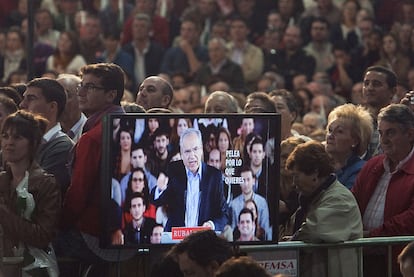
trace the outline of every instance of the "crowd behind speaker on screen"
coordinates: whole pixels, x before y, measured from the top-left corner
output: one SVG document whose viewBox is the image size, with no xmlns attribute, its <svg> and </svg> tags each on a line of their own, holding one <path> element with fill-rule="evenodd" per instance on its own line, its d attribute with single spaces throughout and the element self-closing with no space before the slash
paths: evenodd
<svg viewBox="0 0 414 277">
<path fill-rule="evenodd" d="M 4 0 L 0 10 L 0 75 L 2 84 L 1 95 L 12 98 L 16 105 L 33 113 L 41 114 L 51 120 L 50 130 L 60 138 L 73 144 L 69 137 L 78 142 L 75 149 L 75 167 L 69 167 L 67 162 L 62 161 L 59 167 L 44 165 L 45 170 L 55 174 L 60 185 L 76 188 L 85 169 L 79 165 L 82 154 L 82 142 L 88 139 L 79 130 L 92 131 L 99 117 L 93 103 L 102 104 L 99 97 L 90 98 L 92 94 L 103 92 L 110 99 L 118 89 L 117 100 L 123 91 L 129 90 L 133 94 L 121 100 L 134 101 L 145 110 L 182 112 L 230 113 L 273 110 L 266 106 L 266 98 L 252 92 L 268 93 L 274 104 L 274 111 L 281 114 L 281 139 L 296 137 L 325 141 L 328 152 L 334 153 L 328 138 L 339 137 L 333 130 L 331 112 L 346 103 L 361 105 L 371 114 L 374 128 L 365 155 L 360 148 L 366 141 L 358 138 L 360 134 L 345 134 L 344 139 L 351 144 L 352 153 L 367 161 L 357 176 L 357 180 L 369 178 L 366 168 L 377 159 L 394 161 L 388 150 L 390 142 L 384 138 L 378 117 L 385 123 L 389 117 L 383 115 L 391 103 L 401 102 L 411 108 L 409 91 L 414 89 L 414 3 L 410 0 L 399 1 L 397 5 L 384 1 L 374 6 L 368 1 L 319 1 L 312 3 L 305 1 L 280 1 L 276 4 L 271 1 L 242 1 L 229 5 L 211 2 L 178 0 L 171 2 L 141 0 L 102 4 L 98 1 L 62 0 L 56 1 L 44 0 L 34 1 L 35 31 L 33 50 L 33 76 L 28 76 L 26 47 L 28 23 L 27 1 Z M 84 79 L 86 75 L 94 76 L 95 71 L 84 72 L 81 81 L 60 73 L 77 75 L 81 63 L 72 68 L 73 57 L 88 64 L 104 60 L 120 64 L 123 71 L 117 80 L 97 75 L 97 79 Z M 385 207 L 380 210 L 371 209 L 384 229 L 396 227 L 393 218 L 409 214 L 409 209 L 402 207 L 388 216 L 395 209 L 385 200 L 378 200 Z M 120 161 L 119 180 L 131 173 L 137 136 L 143 135 L 132 131 L 132 145 Z M 72 213 L 70 222 L 75 221 L 78 229 L 96 235 L 95 217 L 89 214 L 84 218 L 76 218 Z M 220 149 L 222 164 L 225 148 L 220 142 L 220 133 L 216 129 L 209 142 L 203 141 L 210 154 L 213 149 Z M 147 161 L 141 163 L 146 176 L 160 177 L 150 162 L 158 157 L 146 151 L 142 155 Z M 366 236 L 385 235 L 414 235 L 412 225 L 393 232 L 366 232 Z M 250 130 L 246 127 L 237 140 L 228 143 L 251 159 L 242 146 Z M 148 149 L 158 148 L 158 156 L 163 156 L 164 145 L 146 133 Z M 270 138 L 264 143 L 265 161 L 272 164 L 274 144 Z M 226 69 L 229 60 L 239 64 L 243 70 L 240 76 L 228 75 Z M 247 49 L 254 48 L 257 56 L 265 56 L 262 69 L 250 60 Z M 222 50 L 223 41 L 232 50 L 218 62 L 213 60 L 214 51 Z M 127 51 L 135 57 L 133 67 L 116 57 Z M 314 123 L 309 122 L 308 112 L 319 115 L 318 120 L 323 126 L 311 132 Z M 351 160 L 343 158 L 335 169 L 339 177 Z M 58 86 L 53 82 L 45 88 L 40 85 L 45 78 L 28 80 L 47 76 L 57 80 Z M 67 199 L 63 211 L 77 213 L 83 207 L 73 207 Z M 58 98 L 62 91 L 68 96 L 66 101 L 48 96 L 54 86 L 59 93 L 53 96 Z M 360 180 L 356 181 L 354 192 L 363 211 L 363 203 L 358 192 Z M 28 98 L 34 91 L 40 105 L 29 105 Z M 72 32 L 80 38 L 80 51 L 76 51 L 76 40 L 69 42 Z M 6 103 L 1 103 L 0 110 L 3 115 L 12 112 Z M 410 166 L 409 153 L 397 161 Z M 165 148 L 175 155 L 178 149 L 169 142 Z M 158 53 L 150 57 L 152 46 L 158 44 Z M 121 231 L 117 230 L 112 239 L 119 242 Z M 283 184 L 287 188 L 284 201 L 289 201 L 289 184 Z M 399 176 L 404 171 L 399 166 L 397 171 L 389 174 Z M 206 72 L 211 72 L 211 76 L 197 83 Z M 98 206 L 91 203 L 91 212 L 95 215 Z M 174 140 L 170 129 L 164 139 Z M 148 68 L 155 60 L 160 62 L 154 68 Z M 230 202 L 229 190 L 224 190 L 226 199 Z M 407 145 L 408 153 L 414 143 L 410 140 Z M 320 59 L 320 53 L 325 53 L 328 60 Z M 52 141 L 55 137 L 46 135 L 44 139 Z M 396 109 L 403 112 L 403 108 L 391 106 L 390 110 Z M 129 127 L 136 131 L 136 124 L 130 123 Z M 247 82 L 247 89 L 243 89 L 242 80 Z M 144 28 L 141 33 L 137 29 L 141 24 Z M 80 98 L 78 104 L 70 97 Z M 155 186 L 152 178 L 148 187 Z M 117 20 L 108 24 L 108 18 Z M 70 173 L 70 182 L 64 181 Z M 78 111 L 70 105 L 80 106 Z M 69 200 L 74 192 L 69 192 Z"/>
</svg>

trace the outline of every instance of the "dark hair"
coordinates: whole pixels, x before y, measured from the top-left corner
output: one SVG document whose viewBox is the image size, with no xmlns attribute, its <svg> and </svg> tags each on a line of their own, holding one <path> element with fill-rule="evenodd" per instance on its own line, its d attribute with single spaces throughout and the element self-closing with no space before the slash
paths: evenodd
<svg viewBox="0 0 414 277">
<path fill-rule="evenodd" d="M 45 118 L 39 115 L 28 112 L 23 110 L 20 110 L 12 114 L 8 115 L 4 121 L 1 131 L 2 135 L 3 134 L 10 129 L 14 134 L 19 135 L 29 140 L 30 152 L 30 160 L 33 161 L 35 154 L 43 136 L 46 130 L 48 122 Z"/>
<path fill-rule="evenodd" d="M 289 91 L 285 89 L 280 89 L 272 91 L 269 94 L 270 97 L 280 96 L 281 97 L 285 100 L 290 112 L 298 114 L 297 105 L 296 99 L 292 92 Z"/>
<path fill-rule="evenodd" d="M 263 139 L 259 136 L 255 136 L 250 144 L 250 149 L 249 149 L 251 153 L 254 144 L 261 144 L 263 146 L 263 150 L 265 146 L 264 143 Z"/>
<path fill-rule="evenodd" d="M 229 143 L 229 149 L 232 149 L 233 147 L 232 137 L 230 132 L 227 128 L 223 127 L 220 127 L 217 132 L 216 139 L 216 144 L 218 148 L 219 138 L 220 134 L 223 133 L 227 136 Z"/>
<path fill-rule="evenodd" d="M 199 265 L 203 267 L 207 266 L 212 262 L 216 262 L 220 265 L 225 261 L 231 257 L 233 253 L 232 249 L 229 243 L 225 240 L 217 236 L 213 230 L 207 230 L 195 232 L 191 234 L 178 244 L 173 247 L 170 252 L 173 256 L 177 256 L 181 254 L 186 253 L 190 259 Z"/>
<path fill-rule="evenodd" d="M 291 170 L 295 169 L 307 175 L 310 175 L 316 172 L 318 173 L 318 177 L 324 177 L 328 176 L 335 171 L 332 160 L 325 150 L 325 148 L 320 142 L 314 141 L 309 141 L 304 143 L 297 145 L 294 150 L 289 156 L 286 162 L 286 169 Z"/>
<path fill-rule="evenodd" d="M 250 29 L 251 27 L 249 23 L 246 19 L 241 16 L 237 14 L 234 15 L 229 18 L 230 24 L 236 21 L 242 22 L 245 26 L 246 28 Z"/>
<path fill-rule="evenodd" d="M 318 22 L 326 25 L 329 32 L 330 26 L 329 22 L 325 17 L 317 16 L 319 17 L 314 17 L 312 18 L 310 26 L 314 25 L 313 24 L 313 23 Z"/>
<path fill-rule="evenodd" d="M 124 72 L 121 67 L 115 64 L 111 63 L 99 63 L 93 64 L 86 65 L 81 68 L 80 73 L 81 77 L 87 74 L 91 74 L 99 78 L 100 78 L 102 86 L 104 87 L 106 91 L 113 90 L 117 90 L 117 95 L 114 100 L 112 104 L 119 105 L 124 93 Z"/>
<path fill-rule="evenodd" d="M 60 117 L 64 110 L 66 103 L 66 93 L 62 85 L 54 79 L 48 78 L 36 78 L 30 81 L 27 85 L 27 87 L 35 87 L 40 89 L 42 94 L 45 98 L 47 102 L 55 101 L 57 104 L 57 119 Z"/>
<path fill-rule="evenodd" d="M 20 99 L 18 100 L 21 102 L 23 95 L 27 88 L 27 85 L 24 83 L 16 83 L 14 84 L 10 84 L 9 86 L 15 89 L 19 95 Z"/>
<path fill-rule="evenodd" d="M 238 223 L 240 220 L 240 218 L 242 214 L 246 214 L 247 213 L 251 215 L 252 223 L 255 223 L 254 216 L 253 212 L 250 209 L 246 208 L 242 208 L 238 216 Z"/>
<path fill-rule="evenodd" d="M 400 264 L 404 262 L 408 259 L 411 259 L 412 262 L 414 262 L 414 241 L 411 242 L 405 246 L 398 256 L 398 258 L 397 259 Z"/>
<path fill-rule="evenodd" d="M 18 106 L 22 100 L 22 98 L 18 91 L 13 87 L 7 86 L 9 87 L 0 87 L 0 95 L 4 95 L 4 96 L 9 98 L 13 100 L 15 104 L 16 105 Z"/>
<path fill-rule="evenodd" d="M 128 212 L 130 210 L 131 206 L 131 201 L 135 198 L 141 198 L 143 200 L 143 204 L 147 207 L 146 198 L 144 194 L 140 192 L 134 192 L 127 197 L 126 198 L 125 208 Z"/>
<path fill-rule="evenodd" d="M 386 67 L 382 66 L 370 66 L 365 70 L 364 75 L 365 76 L 367 72 L 371 71 L 381 73 L 386 75 L 386 81 L 389 88 L 395 88 L 397 85 L 397 77 L 395 73 L 390 69 Z"/>
<path fill-rule="evenodd" d="M 11 33 L 15 33 L 17 34 L 22 45 L 22 47 L 24 47 L 25 39 L 25 37 L 19 26 L 11 26 L 6 32 L 6 36 Z"/>
<path fill-rule="evenodd" d="M 69 52 L 69 57 L 73 58 L 76 55 L 80 53 L 80 45 L 78 37 L 76 33 L 72 31 L 64 31 L 60 33 L 60 36 L 65 35 L 68 37 L 71 43 L 70 51 Z M 58 48 L 59 47 L 56 47 L 54 56 L 60 60 L 61 60 L 60 55 L 62 55 L 62 54 Z M 67 66 L 67 64 L 71 61 L 68 61 L 66 65 L 65 66 Z M 63 61 L 59 61 L 62 63 L 63 63 Z"/>
</svg>

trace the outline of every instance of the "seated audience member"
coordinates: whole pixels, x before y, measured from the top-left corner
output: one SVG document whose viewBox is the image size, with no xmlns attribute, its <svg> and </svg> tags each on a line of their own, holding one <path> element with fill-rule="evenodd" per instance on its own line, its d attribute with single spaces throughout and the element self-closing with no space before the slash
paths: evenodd
<svg viewBox="0 0 414 277">
<path fill-rule="evenodd" d="M 142 146 L 137 146 L 131 150 L 131 167 L 133 172 L 135 168 L 140 168 L 144 169 L 146 180 L 147 178 L 149 191 L 151 191 L 156 185 L 156 177 L 153 175 L 151 173 L 146 167 L 147 158 L 147 154 Z M 125 194 L 128 183 L 130 178 L 131 172 L 129 172 L 122 178 L 120 182 L 121 190 L 121 198 L 123 202 L 125 199 Z"/>
<path fill-rule="evenodd" d="M 376 64 L 387 67 L 394 71 L 397 76 L 398 80 L 403 83 L 407 82 L 408 71 L 411 65 L 410 62 L 410 57 L 402 51 L 400 42 L 397 35 L 391 32 L 386 34 L 382 38 L 382 45 L 380 53 L 381 59 Z"/>
<path fill-rule="evenodd" d="M 152 153 L 148 156 L 148 162 L 150 166 L 150 171 L 154 176 L 158 176 L 160 171 L 165 171 L 167 167 L 171 160 L 172 156 L 171 150 L 168 147 L 170 140 L 169 141 L 170 134 L 170 130 L 168 130 L 164 127 L 160 127 L 155 130 L 152 139 L 153 145 L 153 149 Z"/>
<path fill-rule="evenodd" d="M 13 99 L 10 98 L 6 96 L 0 94 L 0 115 L 1 113 L 0 120 L 0 129 L 5 119 L 8 115 L 13 113 L 17 111 L 19 109 L 13 100 Z"/>
<path fill-rule="evenodd" d="M 264 69 L 267 71 L 274 71 L 283 76 L 286 82 L 286 89 L 293 89 L 293 77 L 299 74 L 305 74 L 308 80 L 310 80 L 315 71 L 316 63 L 313 57 L 306 54 L 302 47 L 302 38 L 300 26 L 290 25 L 285 30 L 283 37 L 283 44 L 285 45 L 284 49 L 280 50 L 273 56 L 273 60 L 267 63 L 269 67 Z"/>
<path fill-rule="evenodd" d="M 271 277 L 264 268 L 251 258 L 246 256 L 239 257 L 234 257 L 228 260 L 221 265 L 218 269 L 215 276 L 218 277 L 252 277 L 250 276 L 259 277 Z"/>
<path fill-rule="evenodd" d="M 209 95 L 206 101 L 204 113 L 208 114 L 209 113 L 238 113 L 239 107 L 237 101 L 232 95 L 227 92 L 223 91 L 215 91 Z"/>
<path fill-rule="evenodd" d="M 80 48 L 78 39 L 76 33 L 68 31 L 65 31 L 60 34 L 57 46 L 55 51 L 53 55 L 49 56 L 46 63 L 46 70 L 52 70 L 60 74 L 64 73 L 73 74 L 78 74 L 80 68 L 86 64 L 84 57 L 80 53 Z"/>
<path fill-rule="evenodd" d="M 132 41 L 123 47 L 124 51 L 129 54 L 132 71 L 128 72 L 128 70 L 124 69 L 131 79 L 132 86 L 138 86 L 146 77 L 158 74 L 159 73 L 161 64 L 165 50 L 161 45 L 151 39 L 151 19 L 146 13 L 138 13 L 133 17 L 132 24 Z"/>
<path fill-rule="evenodd" d="M 272 100 L 266 93 L 262 92 L 254 92 L 250 94 L 249 94 L 246 99 L 246 103 L 244 107 L 244 112 L 247 113 L 276 113 L 276 110 L 274 102 Z"/>
<path fill-rule="evenodd" d="M 73 74 L 60 74 L 57 79 L 57 80 L 64 88 L 67 95 L 67 99 L 66 103 L 65 108 L 60 119 L 60 123 L 64 132 L 76 143 L 79 139 L 82 134 L 82 130 L 85 123 L 87 119 L 85 115 L 80 110 L 79 105 L 79 101 L 77 95 L 77 88 L 81 82 L 81 78 Z"/>
<path fill-rule="evenodd" d="M 320 94 L 313 97 L 311 103 L 311 111 L 320 114 L 324 119 L 326 123 L 326 121 L 329 114 L 338 104 L 337 99 L 332 95 L 330 95 Z"/>
<path fill-rule="evenodd" d="M 259 240 L 255 235 L 255 227 L 254 216 L 253 212 L 249 209 L 247 208 L 243 208 L 240 212 L 238 216 L 237 226 L 239 231 L 240 235 L 237 241 L 259 241 Z"/>
<path fill-rule="evenodd" d="M 138 167 L 133 169 L 130 174 L 125 192 L 123 192 L 126 198 L 121 198 L 123 204 L 127 199 L 130 199 L 131 195 L 135 193 L 135 192 L 139 192 L 143 194 L 146 205 L 146 210 L 144 216 L 156 219 L 155 218 L 156 214 L 156 210 L 154 205 L 148 203 L 150 195 L 150 191 L 144 169 Z M 124 219 L 128 223 L 131 219 L 129 212 L 129 208 L 124 209 L 127 213 L 125 214 Z"/>
<path fill-rule="evenodd" d="M 239 92 L 244 92 L 245 90 L 243 73 L 241 67 L 227 57 L 227 49 L 225 40 L 220 38 L 212 38 L 208 44 L 208 48 L 209 62 L 202 65 L 195 75 L 195 82 L 199 83 L 202 85 L 207 86 L 213 77 L 217 77 L 227 82 L 232 90 Z"/>
<path fill-rule="evenodd" d="M 274 72 L 269 71 L 264 73 L 263 73 L 257 82 L 257 91 L 263 92 L 267 93 L 276 89 L 283 89 L 285 86 L 285 82 L 284 77 Z"/>
<path fill-rule="evenodd" d="M 372 118 L 367 110 L 361 106 L 356 106 L 352 104 L 346 104 L 337 107 L 329 114 L 327 128 L 326 142 L 325 149 L 334 161 L 334 167 L 339 181 L 348 188 L 351 189 L 358 174 L 365 162 L 360 157 L 366 153 L 373 130 Z"/>
<path fill-rule="evenodd" d="M 269 95 L 275 103 L 276 111 L 281 114 L 281 140 L 285 139 L 293 135 L 295 135 L 292 131 L 292 125 L 295 121 L 298 115 L 297 104 L 296 100 L 294 96 L 290 91 L 283 89 L 279 90 L 275 90 L 269 93 Z"/>
<path fill-rule="evenodd" d="M 101 22 L 97 14 L 91 13 L 87 13 L 84 20 L 86 21 L 82 25 L 82 30 L 79 34 L 80 40 L 80 53 L 84 58 L 87 64 L 92 64 L 97 62 L 99 56 L 105 49 L 103 40 L 101 36 Z"/>
<path fill-rule="evenodd" d="M 414 242 L 411 242 L 401 251 L 398 257 L 398 260 L 400 271 L 403 277 L 414 277 Z"/>
<path fill-rule="evenodd" d="M 203 150 L 203 145 L 200 131 L 193 128 L 188 128 L 182 134 L 180 140 L 180 151 L 182 160 L 171 162 L 168 166 L 167 174 L 169 181 L 160 185 L 157 181 L 157 186 L 151 194 L 153 202 L 157 206 L 168 205 L 168 219 L 165 230 L 170 231 L 171 227 L 182 226 L 188 227 L 201 226 L 209 227 L 213 230 L 221 232 L 228 221 L 227 205 L 225 202 L 223 190 L 223 180 L 221 171 L 202 162 Z"/>
<path fill-rule="evenodd" d="M 177 118 L 173 119 L 174 122 L 172 128 L 170 138 L 170 143 L 169 147 L 171 148 L 171 151 L 174 155 L 172 159 L 173 161 L 181 159 L 181 157 L 179 149 L 179 142 L 181 135 L 184 131 L 185 130 L 192 127 L 192 123 L 190 119 L 188 118 Z"/>
<path fill-rule="evenodd" d="M 414 235 L 414 207 L 413 203 L 414 195 L 413 177 L 414 163 L 413 151 L 414 137 L 414 113 L 407 106 L 400 104 L 392 104 L 381 109 L 378 115 L 378 129 L 380 136 L 380 145 L 383 153 L 368 160 L 360 172 L 352 189 L 358 202 L 363 220 L 364 236 L 368 237 Z M 386 255 L 377 253 L 364 258 L 364 276 L 385 276 L 386 268 Z M 395 262 L 398 249 L 394 249 L 394 264 Z M 392 267 L 396 273 L 396 267 Z"/>
<path fill-rule="evenodd" d="M 155 224 L 153 227 L 150 239 L 150 243 L 153 244 L 160 244 L 162 239 L 162 235 L 164 231 L 164 228 L 162 224 Z"/>
<path fill-rule="evenodd" d="M 230 41 L 228 45 L 229 51 L 228 55 L 231 60 L 237 64 L 242 68 L 243 76 L 245 83 L 248 88 L 254 88 L 257 81 L 263 71 L 264 63 L 263 53 L 261 49 L 249 42 L 248 37 L 249 31 L 250 33 L 250 28 L 246 20 L 239 16 L 234 16 L 230 21 Z"/>
<path fill-rule="evenodd" d="M 285 168 L 286 161 L 290 153 L 292 153 L 296 146 L 305 142 L 305 140 L 301 138 L 297 137 L 289 137 L 281 142 L 280 151 L 280 171 L 281 175 L 279 193 L 279 220 L 279 225 L 283 226 L 289 219 L 298 207 L 298 193 L 295 189 L 293 181 L 293 176 L 290 171 Z"/>
<path fill-rule="evenodd" d="M 215 273 L 219 266 L 233 255 L 231 245 L 223 239 L 218 237 L 215 232 L 211 230 L 195 232 L 186 237 L 183 241 L 176 245 L 171 249 L 170 253 L 178 264 L 181 271 L 185 276 L 192 274 L 194 276 L 214 277 Z"/>
<path fill-rule="evenodd" d="M 22 32 L 19 27 L 13 26 L 7 30 L 6 35 L 6 43 L 4 55 L 0 55 L 0 64 L 2 65 L 0 68 L 0 79 L 3 83 L 7 83 L 9 77 L 12 72 L 18 70 L 25 70 L 26 59 L 25 57 L 24 36 Z"/>
<path fill-rule="evenodd" d="M 143 193 L 137 192 L 133 192 L 130 196 L 126 201 L 127 202 L 126 207 L 129 210 L 132 217 L 132 221 L 126 225 L 123 231 L 124 235 L 124 241 L 125 245 L 130 245 L 139 244 L 150 243 L 150 237 L 152 236 L 153 228 L 155 224 L 155 220 L 152 218 L 145 217 L 144 214 L 147 206 L 147 202 Z"/>
<path fill-rule="evenodd" d="M 111 30 L 113 31 L 103 33 L 103 37 L 104 41 L 105 49 L 98 57 L 98 61 L 101 62 L 114 63 L 120 66 L 124 71 L 126 75 L 126 89 L 135 89 L 137 85 L 133 83 L 134 77 L 134 56 L 125 50 L 127 49 L 122 49 L 120 43 L 120 36 L 121 36 L 120 32 L 116 30 Z"/>
<path fill-rule="evenodd" d="M 53 176 L 44 172 L 33 158 L 45 132 L 47 124 L 46 120 L 40 116 L 23 111 L 19 111 L 8 116 L 4 122 L 1 133 L 1 145 L 3 159 L 7 161 L 7 169 L 0 174 L 0 197 L 3 201 L 0 205 L 0 223 L 3 230 L 2 243 L 5 256 L 24 256 L 28 259 L 23 265 L 29 267 L 33 266 L 33 270 L 46 276 L 58 276 L 59 272 L 56 264 L 56 258 L 51 243 L 57 232 L 60 208 L 60 190 Z M 44 250 L 49 252 L 50 262 L 41 266 L 37 263 L 33 263 L 35 259 L 40 258 Z M 20 276 L 19 272 L 9 267 L 4 269 L 5 276 Z M 22 269 L 24 275 L 32 273 L 27 269 Z"/>
<path fill-rule="evenodd" d="M 208 157 L 207 164 L 216 168 L 220 170 L 222 170 L 221 167 L 222 164 L 220 151 L 218 149 L 214 148 L 215 149 L 210 149 L 212 150 L 208 153 Z"/>
<path fill-rule="evenodd" d="M 286 163 L 286 168 L 292 171 L 294 178 L 294 184 L 299 192 L 299 208 L 293 216 L 294 223 L 292 240 L 298 240 L 315 243 L 331 243 L 352 240 L 362 237 L 362 222 L 357 203 L 351 192 L 339 182 L 334 173 L 333 163 L 322 144 L 318 142 L 311 141 L 298 145 L 289 156 Z M 304 276 L 312 275 L 319 276 L 330 276 L 358 276 L 358 266 L 357 249 L 323 249 L 321 250 L 302 251 L 300 258 L 300 268 Z"/>
<path fill-rule="evenodd" d="M 320 114 L 313 112 L 307 112 L 303 117 L 302 121 L 305 128 L 304 136 L 305 135 L 309 135 L 314 132 L 318 130 L 324 130 L 325 120 Z"/>
<path fill-rule="evenodd" d="M 0 87 L 0 96 L 4 96 L 9 98 L 13 100 L 15 104 L 16 105 L 18 106 L 22 100 L 22 96 L 20 96 L 24 93 L 20 94 L 15 88 L 10 86 L 11 87 Z M 24 90 L 26 90 L 26 86 L 25 84 L 21 84 L 25 87 Z"/>
<path fill-rule="evenodd" d="M 116 137 L 116 144 L 119 148 L 117 149 L 117 153 L 115 157 L 115 161 L 113 175 L 119 182 L 127 173 L 131 172 L 131 152 L 133 140 L 132 137 L 132 131 L 125 127 L 121 127 L 118 131 Z"/>
<path fill-rule="evenodd" d="M 208 52 L 206 48 L 199 43 L 200 27 L 198 23 L 189 19 L 185 19 L 181 24 L 180 35 L 180 41 L 178 46 L 169 48 L 166 52 L 163 58 L 160 69 L 162 73 L 172 74 L 178 72 L 185 72 L 187 76 L 193 76 L 200 67 L 202 63 L 208 61 Z"/>
<path fill-rule="evenodd" d="M 234 137 L 233 142 L 233 144 L 234 150 L 238 150 L 242 159 L 246 157 L 242 156 L 244 155 L 244 151 L 246 141 L 246 137 L 251 133 L 253 133 L 254 127 L 254 119 L 252 118 L 243 118 L 240 127 L 240 135 L 236 137 Z"/>
<path fill-rule="evenodd" d="M 215 91 L 221 91 L 230 92 L 230 87 L 228 83 L 222 80 L 214 78 L 212 78 L 212 79 L 206 87 L 207 91 L 207 95 Z"/>
<path fill-rule="evenodd" d="M 173 96 L 173 100 L 170 108 L 174 108 L 180 112 L 186 113 L 190 113 L 193 106 L 191 95 L 191 93 L 188 88 L 188 87 L 184 85 L 183 87 L 174 90 Z"/>
<path fill-rule="evenodd" d="M 252 199 L 245 201 L 244 206 L 244 207 L 250 209 L 253 213 L 254 217 L 253 218 L 255 225 L 255 236 L 260 240 L 265 240 L 265 231 L 259 224 L 260 221 L 258 217 L 259 216 L 258 207 L 253 199 Z"/>
<path fill-rule="evenodd" d="M 265 198 L 258 194 L 254 192 L 253 187 L 255 183 L 255 177 L 252 170 L 248 167 L 243 167 L 240 172 L 240 176 L 242 177 L 243 181 L 240 185 L 242 193 L 231 201 L 229 205 L 231 212 L 231 223 L 233 230 L 238 224 L 240 212 L 245 206 L 245 203 L 250 200 L 254 201 L 257 207 L 257 216 L 259 220 L 258 224 L 265 232 L 265 239 L 271 240 L 272 236 L 269 221 L 269 210 L 267 202 Z"/>
<path fill-rule="evenodd" d="M 269 162 L 265 154 L 265 147 L 264 142 L 261 137 L 255 135 L 249 142 L 247 146 L 248 150 L 248 155 L 250 163 L 249 165 L 253 172 L 255 178 L 255 182 L 253 188 L 255 192 L 263 196 L 268 200 L 270 196 L 269 194 L 270 192 L 269 187 L 273 182 L 273 177 L 271 173 L 272 172 L 268 172 L 268 166 Z"/>
<path fill-rule="evenodd" d="M 352 86 L 351 93 L 351 103 L 355 104 L 356 105 L 365 105 L 365 100 L 363 94 L 363 83 L 361 82 L 357 82 Z"/>
<path fill-rule="evenodd" d="M 334 63 L 332 67 L 327 70 L 330 79 L 332 83 L 335 94 L 339 95 L 343 97 L 348 100 L 352 99 L 351 98 L 350 92 L 353 84 L 361 80 L 361 72 L 357 66 L 351 61 L 350 49 L 347 45 L 337 44 L 333 47 L 332 51 L 334 58 Z"/>
</svg>

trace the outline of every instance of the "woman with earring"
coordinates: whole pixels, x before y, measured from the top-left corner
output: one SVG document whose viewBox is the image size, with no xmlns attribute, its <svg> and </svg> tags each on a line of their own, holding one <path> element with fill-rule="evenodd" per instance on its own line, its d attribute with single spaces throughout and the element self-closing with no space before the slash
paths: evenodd
<svg viewBox="0 0 414 277">
<path fill-rule="evenodd" d="M 286 161 L 286 169 L 292 172 L 294 185 L 299 194 L 299 207 L 292 217 L 293 227 L 291 240 L 296 240 L 314 243 L 334 243 L 357 239 L 362 237 L 362 221 L 358 205 L 352 193 L 338 181 L 334 172 L 333 162 L 321 143 L 314 141 L 310 141 L 297 145 Z M 358 266 L 357 249 L 337 249 L 304 249 L 300 254 L 300 260 L 301 276 L 358 276 Z"/>
<path fill-rule="evenodd" d="M 329 114 L 328 119 L 326 139 L 325 149 L 334 162 L 335 172 L 340 182 L 348 188 L 351 189 L 355 181 L 357 175 L 361 169 L 365 162 L 361 157 L 365 154 L 373 131 L 373 123 L 372 118 L 368 111 L 361 106 L 357 106 L 352 104 L 346 104 L 337 107 Z"/>
<path fill-rule="evenodd" d="M 60 190 L 53 176 L 45 173 L 33 159 L 46 129 L 47 121 L 43 118 L 24 111 L 18 111 L 6 117 L 1 132 L 1 146 L 3 158 L 5 165 L 5 171 L 0 172 L 0 223 L 4 231 L 3 240 L 5 256 L 21 256 L 25 258 L 23 264 L 23 276 L 35 276 L 31 274 L 37 271 L 38 276 L 59 276 L 56 260 L 51 242 L 56 235 L 60 210 Z M 21 276 L 15 272 L 5 272 L 5 276 Z"/>
</svg>

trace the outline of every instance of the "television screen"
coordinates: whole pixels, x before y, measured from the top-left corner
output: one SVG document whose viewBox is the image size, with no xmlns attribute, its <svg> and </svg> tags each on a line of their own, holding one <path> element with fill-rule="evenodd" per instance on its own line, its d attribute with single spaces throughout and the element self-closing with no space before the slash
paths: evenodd
<svg viewBox="0 0 414 277">
<path fill-rule="evenodd" d="M 103 146 L 102 223 L 101 246 L 105 248 L 116 247 L 111 238 L 114 232 L 122 231 L 122 248 L 139 248 L 157 244 L 175 244 L 192 232 L 204 229 L 212 229 L 219 235 L 232 242 L 257 244 L 276 243 L 278 238 L 277 212 L 279 176 L 280 114 L 228 114 L 224 115 L 156 114 L 110 114 L 104 119 L 103 130 Z"/>
</svg>

